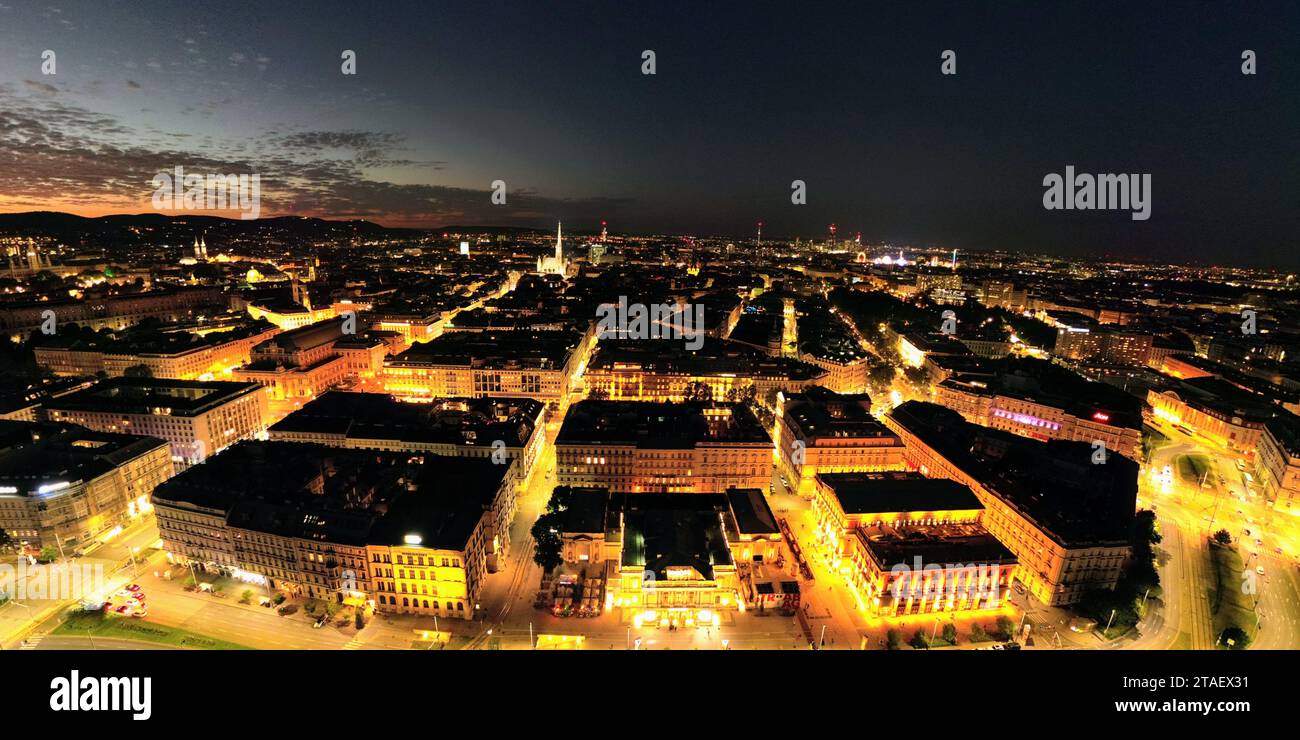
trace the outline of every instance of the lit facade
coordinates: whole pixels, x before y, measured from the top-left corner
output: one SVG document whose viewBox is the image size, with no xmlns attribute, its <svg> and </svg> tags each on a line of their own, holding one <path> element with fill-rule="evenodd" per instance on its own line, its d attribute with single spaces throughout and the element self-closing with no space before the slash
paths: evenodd
<svg viewBox="0 0 1300 740">
<path fill-rule="evenodd" d="M 73 548 L 147 513 L 152 507 L 150 499 L 153 490 L 174 474 L 167 443 L 159 438 L 120 434 L 104 434 L 69 425 L 0 421 L 0 526 L 17 544 L 25 543 L 35 548 L 62 547 L 66 555 L 71 555 Z"/>
<path fill-rule="evenodd" d="M 254 438 L 265 431 L 269 419 L 268 402 L 264 389 L 253 383 L 131 378 L 118 378 L 101 383 L 86 390 L 52 399 L 45 404 L 45 415 L 49 421 L 73 423 L 101 432 L 138 434 L 162 438 L 170 442 L 171 458 L 178 469 L 199 463 L 241 440 Z"/>
<path fill-rule="evenodd" d="M 870 414 L 871 398 L 865 394 L 842 396 L 814 386 L 801 394 L 790 394 L 778 408 L 777 434 L 778 464 L 794 492 L 806 498 L 813 496 L 815 476 L 819 473 L 860 472 L 901 470 L 905 467 L 903 442 Z"/>
</svg>

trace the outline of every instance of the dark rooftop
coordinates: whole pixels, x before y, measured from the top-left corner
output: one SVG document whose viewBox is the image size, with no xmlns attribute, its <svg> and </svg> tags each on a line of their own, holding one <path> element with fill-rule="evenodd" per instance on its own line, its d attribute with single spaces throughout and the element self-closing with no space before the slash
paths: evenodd
<svg viewBox="0 0 1300 740">
<path fill-rule="evenodd" d="M 301 443 L 244 441 L 167 481 L 154 492 L 154 501 L 184 503 L 225 512 L 231 526 L 295 537 L 348 544 L 402 544 L 413 534 L 425 548 L 463 549 L 476 524 L 491 504 L 507 469 L 486 459 L 348 449 Z"/>
<path fill-rule="evenodd" d="M 15 488 L 14 495 L 33 495 L 44 485 L 91 480 L 140 455 L 168 444 L 164 440 L 146 436 L 96 432 L 71 424 L 0 420 L 0 479 L 5 486 Z"/>
<path fill-rule="evenodd" d="M 968 487 L 952 480 L 924 477 L 917 473 L 893 471 L 876 473 L 822 473 L 817 476 L 833 492 L 847 515 L 879 513 L 983 510 L 983 505 Z"/>
<path fill-rule="evenodd" d="M 1093 447 L 1089 443 L 1060 441 L 1041 442 L 966 422 L 960 414 L 937 404 L 909 401 L 896 408 L 890 416 L 955 466 L 968 474 L 1066 546 L 1078 547 L 1097 542 L 1127 541 L 1136 505 L 1138 464 L 1121 455 L 1109 452 L 1106 464 L 1092 464 Z"/>
<path fill-rule="evenodd" d="M 1064 367 L 1048 361 L 1029 358 L 1007 358 L 986 361 L 984 367 L 993 371 L 992 377 L 982 373 L 978 376 L 954 375 L 940 385 L 982 395 L 1002 395 L 1060 408 L 1078 418 L 1093 419 L 1098 412 L 1104 415 L 1111 426 L 1138 429 L 1142 426 L 1142 401 L 1108 384 L 1090 381 Z"/>
<path fill-rule="evenodd" d="M 427 342 L 417 343 L 386 362 L 391 365 L 446 365 L 497 368 L 525 367 L 543 369 L 560 369 L 566 364 L 582 338 L 577 331 L 490 330 L 479 332 L 449 332 Z"/>
<path fill-rule="evenodd" d="M 735 523 L 738 533 L 746 535 L 769 535 L 779 533 L 779 526 L 763 492 L 758 489 L 748 489 L 730 488 L 725 492 L 730 514 Z"/>
<path fill-rule="evenodd" d="M 503 440 L 508 447 L 517 447 L 528 440 L 544 405 L 535 399 L 509 398 L 443 399 L 429 404 L 400 402 L 388 394 L 328 391 L 270 427 L 269 432 L 274 439 L 277 434 L 300 433 L 335 434 L 355 439 L 490 446 L 495 440 Z"/>
<path fill-rule="evenodd" d="M 786 420 L 805 441 L 814 441 L 820 438 L 897 438 L 870 413 L 871 400 L 868 394 L 838 394 L 820 386 L 811 386 L 801 393 L 794 393 L 786 396 L 783 415 Z"/>
<path fill-rule="evenodd" d="M 669 569 L 677 567 L 692 567 L 706 579 L 713 579 L 715 565 L 732 565 L 733 561 L 723 533 L 716 496 L 656 494 L 627 495 L 624 513 L 625 527 L 622 558 L 623 566 L 640 566 L 654 573 L 657 580 L 669 581 Z"/>
<path fill-rule="evenodd" d="M 557 444 L 633 444 L 648 448 L 692 448 L 695 444 L 708 442 L 771 443 L 770 438 L 752 412 L 744 404 L 700 402 L 669 403 L 595 400 L 588 399 L 573 405 L 566 416 L 557 438 Z"/>
<path fill-rule="evenodd" d="M 103 381 L 87 389 L 52 399 L 46 404 L 49 408 L 62 411 L 76 410 L 140 414 L 163 413 L 172 416 L 196 416 L 246 394 L 259 391 L 262 387 L 256 383 L 119 377 Z"/>
</svg>

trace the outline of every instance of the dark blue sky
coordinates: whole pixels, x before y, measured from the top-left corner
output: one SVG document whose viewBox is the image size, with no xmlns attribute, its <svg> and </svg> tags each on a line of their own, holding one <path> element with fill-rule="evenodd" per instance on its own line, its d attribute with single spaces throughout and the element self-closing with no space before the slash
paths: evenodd
<svg viewBox="0 0 1300 740">
<path fill-rule="evenodd" d="M 149 210 L 149 178 L 160 169 L 263 173 L 263 212 L 366 218 L 393 225 L 464 223 L 549 225 L 559 218 L 579 230 L 607 218 L 615 230 L 746 235 L 761 218 L 769 235 L 822 236 L 831 221 L 866 240 L 1222 262 L 1296 265 L 1300 201 L 1300 11 L 1295 4 L 1161 3 L 1138 9 L 1123 3 L 793 3 L 669 2 L 283 3 L 31 4 L 0 0 L 0 210 L 58 209 L 90 214 Z M 1050 212 L 1042 209 L 1043 177 L 1070 164 L 1085 172 L 1151 173 L 1151 220 L 1133 222 L 1126 212 Z M 492 207 L 486 191 L 496 178 L 509 185 L 509 205 Z M 790 205 L 790 181 L 807 182 L 808 205 Z M 938 73 L 943 49 L 957 52 L 957 76 Z M 358 52 L 357 76 L 341 75 L 342 49 Z M 1243 49 L 1258 53 L 1258 75 L 1240 74 Z M 57 75 L 41 75 L 40 53 L 57 51 Z M 657 52 L 657 75 L 640 74 L 643 49 Z"/>
</svg>

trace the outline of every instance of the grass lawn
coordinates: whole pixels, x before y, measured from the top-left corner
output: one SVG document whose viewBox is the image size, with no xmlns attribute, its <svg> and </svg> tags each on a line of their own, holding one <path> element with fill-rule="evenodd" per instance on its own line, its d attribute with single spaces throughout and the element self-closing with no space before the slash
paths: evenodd
<svg viewBox="0 0 1300 740">
<path fill-rule="evenodd" d="M 1180 455 L 1176 460 L 1178 473 L 1188 483 L 1199 486 L 1203 477 L 1210 468 L 1210 461 L 1208 456 L 1197 454 L 1192 455 Z"/>
<path fill-rule="evenodd" d="M 1215 639 L 1226 627 L 1235 625 L 1245 631 L 1253 643 L 1256 636 L 1256 620 L 1253 595 L 1243 592 L 1243 581 L 1244 563 L 1235 548 L 1211 544 L 1210 549 L 1212 564 L 1216 578 L 1216 585 L 1211 604 Z"/>
<path fill-rule="evenodd" d="M 76 612 L 54 630 L 53 634 L 60 635 L 127 639 L 144 641 L 184 648 L 200 649 L 237 650 L 251 649 L 244 646 L 192 633 L 182 630 L 127 617 L 105 615 L 100 612 Z"/>
</svg>

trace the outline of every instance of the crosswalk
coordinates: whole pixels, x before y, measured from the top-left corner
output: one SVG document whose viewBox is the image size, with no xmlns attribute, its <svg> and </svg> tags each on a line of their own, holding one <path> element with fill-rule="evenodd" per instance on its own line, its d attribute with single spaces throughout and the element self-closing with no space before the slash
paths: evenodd
<svg viewBox="0 0 1300 740">
<path fill-rule="evenodd" d="M 45 635 L 37 635 L 24 640 L 19 647 L 20 650 L 36 650 L 40 642 L 44 639 Z"/>
<path fill-rule="evenodd" d="M 360 638 L 354 637 L 340 649 L 345 650 L 355 650 L 362 649 L 364 645 Z"/>
</svg>

